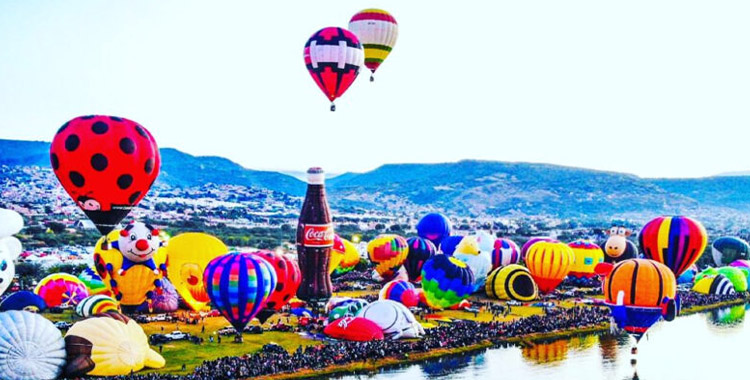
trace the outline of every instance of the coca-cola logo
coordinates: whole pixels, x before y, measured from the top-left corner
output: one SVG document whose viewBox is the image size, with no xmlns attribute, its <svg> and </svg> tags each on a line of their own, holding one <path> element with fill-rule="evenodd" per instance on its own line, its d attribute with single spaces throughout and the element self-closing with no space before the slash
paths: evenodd
<svg viewBox="0 0 750 380">
<path fill-rule="evenodd" d="M 334 238 L 334 231 L 331 224 L 321 225 L 308 225 L 310 224 L 304 226 L 304 246 L 313 247 L 328 247 L 333 246 Z"/>
</svg>

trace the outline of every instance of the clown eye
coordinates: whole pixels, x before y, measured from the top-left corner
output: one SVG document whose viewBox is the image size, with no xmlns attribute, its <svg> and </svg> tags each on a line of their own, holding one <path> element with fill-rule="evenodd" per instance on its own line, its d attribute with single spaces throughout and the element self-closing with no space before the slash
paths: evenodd
<svg viewBox="0 0 750 380">
<path fill-rule="evenodd" d="M 130 237 L 131 241 L 135 241 L 136 240 L 136 236 L 135 235 L 131 235 Z"/>
</svg>

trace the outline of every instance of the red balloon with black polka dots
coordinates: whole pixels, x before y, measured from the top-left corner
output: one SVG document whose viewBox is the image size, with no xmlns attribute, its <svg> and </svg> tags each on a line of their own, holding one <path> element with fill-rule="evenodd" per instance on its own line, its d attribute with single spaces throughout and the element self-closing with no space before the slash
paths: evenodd
<svg viewBox="0 0 750 380">
<path fill-rule="evenodd" d="M 52 167 L 62 186 L 103 235 L 111 232 L 139 201 L 144 197 L 159 174 L 160 164 L 160 157 L 157 145 L 151 134 L 144 127 L 133 121 L 123 118 L 111 116 L 93 115 L 77 117 L 67 122 L 57 132 L 50 146 L 50 158 Z"/>
</svg>

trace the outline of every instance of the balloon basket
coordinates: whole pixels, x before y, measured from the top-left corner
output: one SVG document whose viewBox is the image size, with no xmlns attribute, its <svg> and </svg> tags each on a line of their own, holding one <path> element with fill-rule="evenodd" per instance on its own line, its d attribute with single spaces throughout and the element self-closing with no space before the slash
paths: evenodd
<svg viewBox="0 0 750 380">
<path fill-rule="evenodd" d="M 335 112 L 336 111 L 336 107 L 334 103 L 331 103 L 330 110 L 331 112 Z"/>
</svg>

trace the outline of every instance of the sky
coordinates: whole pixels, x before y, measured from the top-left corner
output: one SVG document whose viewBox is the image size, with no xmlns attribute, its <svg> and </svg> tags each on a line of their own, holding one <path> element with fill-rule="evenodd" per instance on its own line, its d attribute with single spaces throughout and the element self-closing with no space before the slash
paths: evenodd
<svg viewBox="0 0 750 380">
<path fill-rule="evenodd" d="M 471 159 L 548 163 L 630 173 L 645 177 L 696 177 L 750 169 L 748 146 L 750 139 L 750 22 L 750 1 L 645 0 L 621 1 L 544 0 L 530 1 L 357 0 L 315 1 L 70 1 L 4 0 L 0 2 L 0 138 L 50 141 L 58 127 L 71 118 L 87 114 L 117 115 L 137 121 L 151 131 L 160 147 L 173 147 L 194 155 L 219 155 L 233 160 L 248 168 L 301 171 L 311 166 L 323 166 L 328 172 L 367 171 L 386 163 L 443 162 Z M 353 13 L 373 6 L 390 11 L 399 23 L 399 41 L 370 84 L 366 68 L 330 113 L 328 101 L 307 73 L 302 56 L 303 45 L 312 33 L 325 26 L 346 26 Z"/>
</svg>

